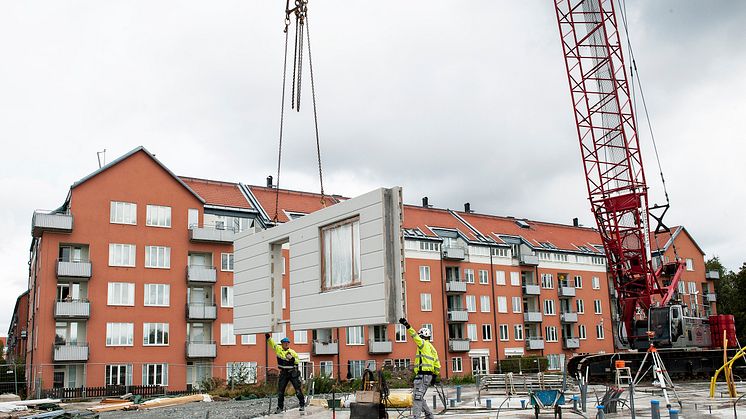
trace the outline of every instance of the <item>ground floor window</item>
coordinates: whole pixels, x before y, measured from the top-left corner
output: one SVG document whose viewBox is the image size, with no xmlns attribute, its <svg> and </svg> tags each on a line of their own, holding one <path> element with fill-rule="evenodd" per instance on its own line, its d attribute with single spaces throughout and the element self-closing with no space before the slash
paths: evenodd
<svg viewBox="0 0 746 419">
<path fill-rule="evenodd" d="M 143 385 L 153 385 L 168 386 L 168 364 L 162 363 L 164 364 L 143 364 L 143 377 L 142 381 Z"/>
<path fill-rule="evenodd" d="M 453 357 L 452 360 L 452 372 L 456 373 L 459 372 L 463 372 L 462 359 L 461 357 Z"/>
<path fill-rule="evenodd" d="M 410 359 L 406 358 L 402 359 L 395 359 L 394 361 L 394 365 L 395 369 L 399 370 L 408 369 L 410 365 Z"/>
<path fill-rule="evenodd" d="M 228 362 L 226 365 L 226 378 L 229 384 L 251 384 L 256 383 L 256 378 L 257 362 Z"/>
<path fill-rule="evenodd" d="M 329 377 L 333 377 L 333 365 L 332 361 L 321 361 L 319 362 L 320 368 L 320 375 L 323 376 Z"/>
<path fill-rule="evenodd" d="M 477 356 L 471 357 L 472 365 L 472 374 L 487 374 L 488 372 L 489 358 L 487 354 L 482 356 Z"/>
<path fill-rule="evenodd" d="M 564 366 L 565 356 L 564 354 L 551 354 L 547 356 L 548 366 L 548 370 L 564 370 Z"/>
<path fill-rule="evenodd" d="M 132 364 L 116 364 L 114 365 L 106 365 L 105 376 L 105 381 L 106 385 L 111 386 L 119 386 L 132 385 Z"/>
<path fill-rule="evenodd" d="M 365 366 L 366 361 L 362 360 L 349 360 L 348 363 L 348 377 L 351 378 L 357 379 L 362 377 Z"/>
</svg>

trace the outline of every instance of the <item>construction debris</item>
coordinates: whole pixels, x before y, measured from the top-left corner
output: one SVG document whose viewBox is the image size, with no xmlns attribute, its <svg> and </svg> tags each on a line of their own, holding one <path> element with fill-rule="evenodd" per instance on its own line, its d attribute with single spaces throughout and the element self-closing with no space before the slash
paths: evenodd
<svg viewBox="0 0 746 419">
<path fill-rule="evenodd" d="M 172 406 L 181 405 L 196 402 L 211 402 L 212 400 L 209 394 L 198 394 L 178 397 L 167 397 L 152 399 L 139 404 L 132 401 L 117 399 L 103 399 L 100 404 L 87 408 L 89 410 L 96 413 L 124 410 L 136 410 L 149 409 Z"/>
</svg>

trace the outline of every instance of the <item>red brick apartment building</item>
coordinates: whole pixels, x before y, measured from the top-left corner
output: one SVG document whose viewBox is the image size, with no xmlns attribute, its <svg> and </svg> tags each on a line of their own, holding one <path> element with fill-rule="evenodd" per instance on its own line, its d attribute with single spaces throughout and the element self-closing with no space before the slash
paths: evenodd
<svg viewBox="0 0 746 419">
<path fill-rule="evenodd" d="M 249 382 L 263 379 L 268 368 L 275 368 L 274 356 L 268 355 L 264 336 L 233 334 L 232 243 L 235 233 L 253 227 L 265 228 L 310 213 L 344 198 L 328 195 L 323 205 L 318 194 L 279 190 L 279 208 L 275 210 L 276 188 L 265 187 L 176 176 L 141 146 L 73 184 L 61 208 L 33 213 L 29 289 L 19 298 L 10 331 L 11 352 L 26 359 L 28 389 L 115 385 L 164 385 L 175 391 L 198 385 L 205 377 L 233 378 Z M 495 371 L 497 359 L 533 355 L 547 356 L 552 369 L 561 369 L 571 354 L 614 350 L 611 296 L 597 231 L 588 228 L 408 205 L 404 207 L 407 313 L 412 325 L 431 327 L 445 376 Z M 326 374 L 337 377 L 359 376 L 367 362 L 408 367 L 415 348 L 399 325 L 389 325 L 296 331 L 288 323 L 281 335 L 287 335 L 304 362 L 304 374 Z M 680 254 L 694 261 L 686 279 L 706 298 L 697 300 L 707 310 L 714 310 L 703 268 L 703 254 L 683 228 L 673 235 Z"/>
</svg>

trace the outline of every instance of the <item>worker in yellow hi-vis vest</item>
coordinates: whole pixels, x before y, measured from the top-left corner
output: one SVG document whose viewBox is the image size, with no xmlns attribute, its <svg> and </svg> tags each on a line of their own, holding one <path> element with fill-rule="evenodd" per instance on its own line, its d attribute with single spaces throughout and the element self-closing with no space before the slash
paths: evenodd
<svg viewBox="0 0 746 419">
<path fill-rule="evenodd" d="M 300 379 L 299 362 L 299 356 L 294 350 L 289 348 L 290 342 L 287 337 L 280 340 L 281 344 L 277 345 L 268 333 L 265 336 L 269 345 L 276 353 L 278 366 L 280 373 L 278 380 L 278 405 L 275 413 L 281 413 L 284 409 L 284 394 L 288 383 L 291 383 L 294 388 L 299 401 L 299 409 L 302 414 L 304 411 L 305 400 L 302 391 Z"/>
<path fill-rule="evenodd" d="M 431 384 L 439 381 L 440 363 L 437 352 L 431 342 L 432 334 L 429 328 L 423 328 L 416 332 L 410 325 L 405 318 L 401 318 L 399 322 L 406 327 L 409 335 L 412 336 L 417 348 L 414 370 L 415 376 L 413 386 L 413 399 L 412 418 L 418 419 L 421 412 L 424 412 L 425 418 L 429 419 L 433 418 L 433 414 L 427 404 L 425 397 L 426 391 Z"/>
</svg>

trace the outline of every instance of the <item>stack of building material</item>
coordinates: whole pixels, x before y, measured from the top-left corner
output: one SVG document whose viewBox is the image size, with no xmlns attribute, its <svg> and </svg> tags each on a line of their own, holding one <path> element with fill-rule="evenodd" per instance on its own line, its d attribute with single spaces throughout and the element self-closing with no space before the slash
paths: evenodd
<svg viewBox="0 0 746 419">
<path fill-rule="evenodd" d="M 98 405 L 88 408 L 88 410 L 95 412 L 104 412 L 122 410 L 134 410 L 147 409 L 180 405 L 195 402 L 211 402 L 212 400 L 209 394 L 198 394 L 178 397 L 168 397 L 152 399 L 136 405 L 133 401 L 114 399 L 105 399 Z"/>
</svg>

